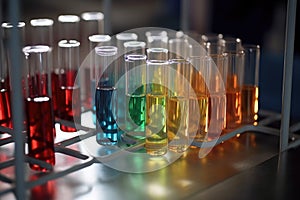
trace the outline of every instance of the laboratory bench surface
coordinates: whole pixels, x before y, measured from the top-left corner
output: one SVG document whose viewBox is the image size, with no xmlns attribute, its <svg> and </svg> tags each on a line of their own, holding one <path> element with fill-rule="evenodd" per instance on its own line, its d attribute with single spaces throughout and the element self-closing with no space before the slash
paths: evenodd
<svg viewBox="0 0 300 200">
<path fill-rule="evenodd" d="M 96 163 L 77 171 L 50 181 L 27 190 L 25 195 L 29 199 L 61 199 L 68 200 L 75 199 L 79 200 L 90 199 L 128 199 L 132 200 L 139 199 L 254 199 L 285 199 L 296 198 L 299 194 L 296 189 L 300 178 L 299 170 L 300 166 L 299 158 L 300 148 L 294 148 L 279 154 L 279 137 L 273 135 L 255 132 L 247 132 L 242 134 L 238 137 L 234 137 L 222 143 L 217 145 L 203 158 L 199 158 L 199 148 L 190 147 L 179 159 L 165 167 L 151 172 L 143 173 L 134 173 L 122 172 L 100 163 Z M 65 157 L 56 152 L 56 157 L 57 163 L 55 169 L 62 169 L 81 162 L 72 157 Z M 40 175 L 26 167 L 26 179 L 36 179 Z M 16 199 L 12 193 L 9 193 L 0 197 L 5 200 Z M 71 148 L 84 150 L 80 142 L 72 145 Z M 0 173 L 13 173 L 13 166 L 5 171 L 1 170 Z M 0 189 L 6 187 L 1 181 L 0 183 Z M 1 147 L 4 153 L 6 147 Z"/>
</svg>

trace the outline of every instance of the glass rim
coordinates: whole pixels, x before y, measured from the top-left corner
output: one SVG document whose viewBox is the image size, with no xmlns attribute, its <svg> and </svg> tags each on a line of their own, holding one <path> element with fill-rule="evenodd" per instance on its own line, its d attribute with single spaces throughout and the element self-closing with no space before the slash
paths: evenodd
<svg viewBox="0 0 300 200">
<path fill-rule="evenodd" d="M 33 27 L 40 26 L 52 26 L 54 24 L 54 20 L 53 20 L 49 18 L 38 18 L 34 19 L 31 19 L 30 22 L 31 26 L 35 26 Z"/>
<path fill-rule="evenodd" d="M 64 15 L 59 15 L 58 17 L 58 21 L 62 23 L 75 23 L 80 21 L 80 17 L 76 15 L 68 14 Z"/>
<path fill-rule="evenodd" d="M 80 42 L 76 40 L 62 40 L 58 42 L 58 46 L 61 47 L 66 48 L 70 48 L 79 47 L 80 46 Z"/>
<path fill-rule="evenodd" d="M 168 49 L 164 48 L 154 47 L 156 48 L 149 48 L 147 49 L 147 53 L 168 53 Z"/>
<path fill-rule="evenodd" d="M 132 33 L 124 32 L 123 33 L 119 33 L 116 35 L 116 39 L 119 40 L 137 40 L 138 37 L 136 33 Z"/>
<path fill-rule="evenodd" d="M 88 38 L 90 42 L 107 42 L 111 40 L 111 36 L 107 35 L 99 34 L 94 34 L 96 35 L 92 35 L 88 37 Z"/>
<path fill-rule="evenodd" d="M 150 31 L 146 31 L 145 34 L 146 37 L 153 36 L 167 36 L 167 31 L 163 30 L 148 30 Z"/>
<path fill-rule="evenodd" d="M 81 14 L 81 18 L 86 21 L 92 21 L 103 20 L 104 18 L 104 14 L 102 12 L 98 12 L 94 11 L 96 12 L 90 11 L 92 12 L 84 12 Z"/>
<path fill-rule="evenodd" d="M 95 47 L 95 52 L 97 55 L 104 56 L 112 56 L 117 54 L 117 52 L 118 48 L 114 46 L 98 46 L 100 47 Z"/>
<path fill-rule="evenodd" d="M 27 55 L 33 53 L 43 53 L 50 52 L 51 50 L 51 48 L 49 46 L 45 45 L 34 45 L 30 46 L 27 46 L 23 47 L 22 51 Z"/>
<path fill-rule="evenodd" d="M 136 61 L 145 60 L 146 62 L 147 56 L 146 55 L 140 54 L 129 54 L 131 55 L 127 55 L 126 58 L 127 61 Z"/>
<path fill-rule="evenodd" d="M 145 47 L 146 45 L 146 43 L 142 41 L 128 41 L 123 44 L 125 48 L 132 47 Z"/>
<path fill-rule="evenodd" d="M 13 26 L 13 24 L 9 22 L 3 22 L 1 26 L 3 28 L 12 28 Z M 20 23 L 19 21 L 17 27 L 25 27 L 25 22 L 21 21 Z"/>
</svg>

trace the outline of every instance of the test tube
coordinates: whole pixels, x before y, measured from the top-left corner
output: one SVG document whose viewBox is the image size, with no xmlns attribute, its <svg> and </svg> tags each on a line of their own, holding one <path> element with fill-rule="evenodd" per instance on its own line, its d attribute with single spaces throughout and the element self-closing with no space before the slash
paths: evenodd
<svg viewBox="0 0 300 200">
<path fill-rule="evenodd" d="M 208 129 L 207 140 L 209 141 L 217 139 L 220 135 L 226 126 L 226 83 L 227 79 L 228 61 L 228 54 L 225 53 L 221 54 L 212 54 L 208 56 L 203 57 L 203 63 L 208 70 L 209 71 L 207 79 L 207 85 L 209 92 L 209 97 L 208 118 Z"/>
<path fill-rule="evenodd" d="M 258 106 L 259 90 L 259 76 L 260 54 L 260 47 L 259 45 L 249 44 L 245 44 L 244 43 L 243 48 L 245 52 L 245 67 L 243 84 L 242 89 L 242 103 L 241 107 L 242 113 L 242 123 L 245 124 L 257 124 L 258 116 L 259 104 Z"/>
<path fill-rule="evenodd" d="M 68 14 L 58 15 L 58 41 L 63 40 L 75 40 L 80 41 L 80 17 L 76 15 Z"/>
<path fill-rule="evenodd" d="M 58 115 L 60 119 L 72 122 L 80 123 L 81 117 L 81 106 L 80 93 L 79 78 L 77 78 L 79 65 L 79 51 L 80 43 L 75 40 L 62 40 L 58 43 L 58 47 L 59 58 L 58 62 L 59 64 L 60 72 L 58 75 L 58 89 L 54 95 L 57 95 L 58 111 Z M 61 123 L 60 129 L 65 132 L 76 132 L 77 130 L 75 126 L 68 126 Z"/>
<path fill-rule="evenodd" d="M 226 100 L 227 98 L 226 107 L 226 127 L 224 131 L 226 132 L 236 128 L 241 125 L 242 116 L 241 109 L 241 97 L 242 87 L 244 75 L 244 63 L 245 55 L 244 51 L 240 50 L 242 51 L 231 51 L 233 52 L 228 51 L 228 64 L 227 76 L 226 87 Z"/>
<path fill-rule="evenodd" d="M 28 154 L 29 156 L 46 162 L 53 166 L 55 164 L 54 143 L 54 133 L 55 131 L 51 92 L 51 80 L 49 62 L 49 53 L 51 53 L 49 46 L 39 45 L 35 46 L 27 46 L 23 48 L 26 60 L 26 76 L 25 80 L 26 90 L 26 105 L 27 130 L 28 144 Z M 42 171 L 46 171 L 48 170 L 36 164 L 30 163 L 30 167 L 35 170 Z"/>
<path fill-rule="evenodd" d="M 90 49 L 89 46 L 90 41 L 89 38 L 92 35 L 104 34 L 104 14 L 101 12 L 94 12 L 90 11 L 92 12 L 83 12 L 81 15 L 81 41 L 81 47 L 82 45 L 81 52 L 81 62 L 83 61 L 88 54 Z"/>
<path fill-rule="evenodd" d="M 117 122 L 117 116 L 116 91 L 117 93 L 116 82 L 117 74 L 118 72 L 115 60 L 117 55 L 117 47 L 113 46 L 101 46 L 95 48 L 96 56 L 95 54 L 96 74 L 96 79 L 97 83 L 95 96 L 96 112 L 97 121 L 96 126 L 97 131 L 96 138 L 97 142 L 101 145 L 114 145 L 118 144 L 118 136 L 119 128 Z"/>
<path fill-rule="evenodd" d="M 4 55 L 4 48 L 2 42 L 0 44 L 0 51 L 1 55 L 0 60 L 1 58 L 0 69 L 0 116 L 0 126 L 9 127 L 7 128 L 12 128 L 11 117 L 12 117 L 11 108 L 10 93 L 11 93 L 10 89 L 9 76 L 9 69 L 6 63 L 5 64 L 3 59 Z"/>
<path fill-rule="evenodd" d="M 126 135 L 134 139 L 145 139 L 145 119 L 146 97 L 146 59 L 147 59 L 146 55 L 140 54 L 131 54 L 126 56 L 125 64 L 126 70 L 126 102 L 125 100 L 126 107 L 125 111 Z"/>
<path fill-rule="evenodd" d="M 170 59 L 170 68 L 168 71 L 168 88 L 169 90 L 167 98 L 167 104 L 166 108 L 167 114 L 167 118 L 166 127 L 169 144 L 168 145 L 169 150 L 179 153 L 186 151 L 189 146 L 189 135 L 188 131 L 189 113 L 189 77 L 190 70 L 189 69 L 189 63 L 184 59 Z"/>
<path fill-rule="evenodd" d="M 90 75 L 91 73 L 89 65 L 87 61 L 85 61 L 85 60 L 89 54 L 90 50 L 90 42 L 89 37 L 93 35 L 104 34 L 104 15 L 102 12 L 98 12 L 88 11 L 89 12 L 85 12 L 81 13 L 81 18 L 80 22 L 81 22 L 80 26 L 81 26 L 80 30 L 81 40 L 81 48 L 80 57 L 81 55 L 80 63 L 82 63 L 83 71 L 83 73 L 81 73 L 81 77 L 83 81 L 81 83 L 82 88 L 91 88 L 90 81 L 91 80 Z M 91 104 L 91 95 L 90 90 L 81 90 L 82 95 L 82 99 L 84 107 L 89 108 L 90 108 Z"/>
<path fill-rule="evenodd" d="M 169 59 L 187 59 L 189 56 L 189 46 L 188 41 L 184 38 L 174 38 L 169 40 Z"/>
<path fill-rule="evenodd" d="M 50 47 L 50 51 L 54 50 L 53 31 L 53 26 L 54 22 L 52 19 L 48 18 L 35 18 L 37 19 L 32 19 L 30 20 L 31 28 L 31 43 L 34 45 L 46 45 Z M 49 66 L 51 70 L 51 76 L 52 93 L 54 94 L 56 89 L 55 88 L 56 83 L 54 82 L 56 81 L 54 72 L 53 59 L 53 52 L 50 55 L 49 62 Z M 57 113 L 57 102 L 56 95 L 52 95 L 52 99 L 54 114 L 56 117 Z"/>
<path fill-rule="evenodd" d="M 125 58 L 126 60 L 126 56 L 131 54 L 138 55 L 146 55 L 145 47 L 146 49 L 146 43 L 142 41 L 126 41 L 128 42 L 124 42 Z"/>
<path fill-rule="evenodd" d="M 0 47 L 1 53 L 0 51 L 1 56 L 0 65 L 0 106 L 1 104 L 0 111 L 0 125 L 8 128 L 12 128 L 12 120 L 11 99 L 10 101 L 11 93 L 10 79 L 11 59 L 11 55 L 10 47 L 9 43 L 12 38 L 12 32 L 13 24 L 8 22 L 3 22 L 1 25 L 1 35 L 2 35 Z M 18 28 L 21 46 L 19 50 L 22 51 L 22 48 L 25 42 L 25 23 L 23 22 L 18 22 L 17 27 Z"/>
<path fill-rule="evenodd" d="M 191 87 L 194 92 L 189 94 L 195 94 L 190 96 L 189 103 L 189 110 L 197 110 L 197 114 L 198 112 L 200 117 L 194 116 L 193 112 L 190 112 L 189 121 L 189 134 L 194 140 L 202 142 L 208 139 L 207 133 L 208 129 L 208 115 L 209 95 L 207 85 L 206 83 L 209 71 L 208 72 L 209 68 L 206 67 L 203 62 L 203 56 L 195 56 L 189 57 L 190 69 L 190 79 Z"/>
<path fill-rule="evenodd" d="M 147 49 L 147 81 L 148 84 L 147 88 L 146 101 L 146 136 L 145 147 L 147 154 L 154 156 L 160 156 L 166 154 L 168 149 L 168 141 L 166 129 L 166 123 L 167 117 L 166 113 L 167 93 L 167 82 L 166 71 L 169 64 L 168 59 L 168 50 L 163 48 L 153 48 Z"/>
<path fill-rule="evenodd" d="M 125 98 L 125 61 L 126 53 L 124 43 L 131 41 L 137 41 L 138 37 L 139 36 L 135 33 L 131 32 L 121 32 L 123 33 L 118 33 L 116 36 L 116 43 L 117 45 L 119 58 L 118 59 L 119 64 L 118 65 L 118 83 L 117 81 L 118 87 L 118 93 L 117 91 L 118 99 L 118 124 L 121 129 L 124 130 L 126 125 L 125 122 L 125 110 L 126 108 L 124 103 L 126 99 Z"/>
<path fill-rule="evenodd" d="M 48 18 L 39 18 L 35 19 L 31 19 L 30 21 L 31 27 L 31 43 L 34 45 L 46 45 L 50 47 L 52 50 L 53 46 L 53 26 L 54 22 L 52 19 Z"/>
<path fill-rule="evenodd" d="M 89 58 L 90 62 L 89 61 L 90 74 L 88 78 L 90 78 L 90 90 L 87 90 L 87 95 L 89 103 L 90 105 L 91 103 L 92 113 L 93 123 L 96 124 L 96 108 L 95 101 L 96 81 L 96 72 L 95 57 L 96 51 L 95 53 L 95 48 L 101 46 L 106 46 L 110 45 L 111 41 L 111 37 L 109 35 L 105 35 L 97 34 L 95 35 L 93 35 L 89 36 L 89 48 L 91 53 Z"/>
</svg>

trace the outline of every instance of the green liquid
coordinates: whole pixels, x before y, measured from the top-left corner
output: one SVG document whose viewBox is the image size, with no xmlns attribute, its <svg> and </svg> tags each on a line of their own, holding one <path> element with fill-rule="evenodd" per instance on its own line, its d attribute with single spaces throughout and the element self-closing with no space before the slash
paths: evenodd
<svg viewBox="0 0 300 200">
<path fill-rule="evenodd" d="M 126 131 L 128 131 L 128 135 L 138 138 L 144 138 L 145 136 L 145 132 L 144 134 L 145 128 L 145 113 L 146 99 L 145 95 L 126 95 L 126 101 L 128 108 L 127 106 L 126 113 L 127 111 L 126 118 Z"/>
</svg>

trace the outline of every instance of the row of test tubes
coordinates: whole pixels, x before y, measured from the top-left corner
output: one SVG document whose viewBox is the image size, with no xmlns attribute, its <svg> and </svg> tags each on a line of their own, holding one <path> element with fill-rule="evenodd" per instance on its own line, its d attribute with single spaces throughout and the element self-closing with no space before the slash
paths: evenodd
<svg viewBox="0 0 300 200">
<path fill-rule="evenodd" d="M 199 35 L 192 37 L 182 31 L 148 30 L 138 33 L 132 32 L 120 33 L 115 36 L 105 35 L 98 30 L 89 34 L 87 29 L 83 29 L 85 39 L 77 40 L 75 36 L 79 20 L 74 16 L 60 16 L 57 21 L 61 22 L 71 17 L 71 23 L 59 23 L 70 37 L 66 36 L 57 42 L 57 46 L 51 42 L 27 46 L 22 49 L 25 57 L 25 73 L 27 77 L 24 82 L 24 90 L 26 113 L 24 122 L 27 127 L 27 131 L 29 150 L 29 156 L 43 160 L 54 165 L 55 159 L 53 143 L 55 135 L 54 123 L 56 119 L 67 121 L 69 125 L 61 124 L 60 129 L 66 132 L 77 132 L 76 126 L 72 122 L 80 123 L 82 107 L 90 108 L 92 112 L 92 121 L 96 128 L 96 140 L 101 145 L 108 145 L 133 144 L 137 141 L 145 141 L 144 149 L 147 154 L 154 156 L 164 155 L 169 150 L 181 153 L 187 150 L 193 140 L 206 141 L 217 139 L 220 135 L 232 130 L 243 124 L 256 124 L 258 119 L 258 79 L 260 46 L 242 44 L 240 38 L 225 38 L 221 34 L 213 35 Z M 40 27 L 47 34 L 51 33 L 53 22 L 47 18 L 48 24 Z M 104 16 L 98 14 L 98 18 L 93 18 L 99 25 Z M 37 165 L 31 165 L 32 170 L 46 170 Z M 11 113 L 3 108 L 10 108 L 4 105 L 0 112 Z M 5 122 L 1 120 L 1 126 L 10 126 Z M 45 113 L 51 113 L 47 119 L 43 117 Z M 39 131 L 32 131 L 36 126 L 40 127 Z M 1 80 L 1 96 L 3 83 L 2 75 Z M 9 102 L 9 94 L 4 99 Z M 38 28 L 34 24 L 32 19 L 31 26 Z M 49 127 L 45 133 L 44 127 Z M 83 68 L 79 71 L 80 63 Z M 44 35 L 39 31 L 39 36 Z M 44 136 L 41 140 L 41 132 Z M 51 34 L 47 38 L 52 38 Z"/>
<path fill-rule="evenodd" d="M 128 41 L 123 42 L 121 57 L 117 58 L 119 46 L 99 46 L 95 48 L 95 72 L 101 73 L 95 76 L 98 81 L 95 100 L 95 112 L 100 130 L 96 137 L 99 144 L 106 145 L 117 144 L 120 140 L 130 141 L 130 139 L 145 140 L 145 149 L 148 154 L 157 156 L 166 154 L 170 150 L 181 153 L 187 150 L 193 140 L 202 141 L 202 142 L 216 140 L 220 135 L 233 130 L 244 124 L 257 124 L 258 116 L 258 78 L 260 49 L 259 45 L 247 44 L 242 45 L 240 38 L 224 38 L 218 33 L 214 38 L 206 36 L 200 37 L 204 40 L 197 41 L 180 32 L 175 33 L 176 38 L 169 38 L 167 31 L 145 31 L 146 41 L 138 40 L 138 35 L 134 33 L 117 34 L 116 38 L 128 37 Z M 121 71 L 125 65 L 125 72 Z M 124 80 L 120 78 L 124 73 Z"/>
</svg>

